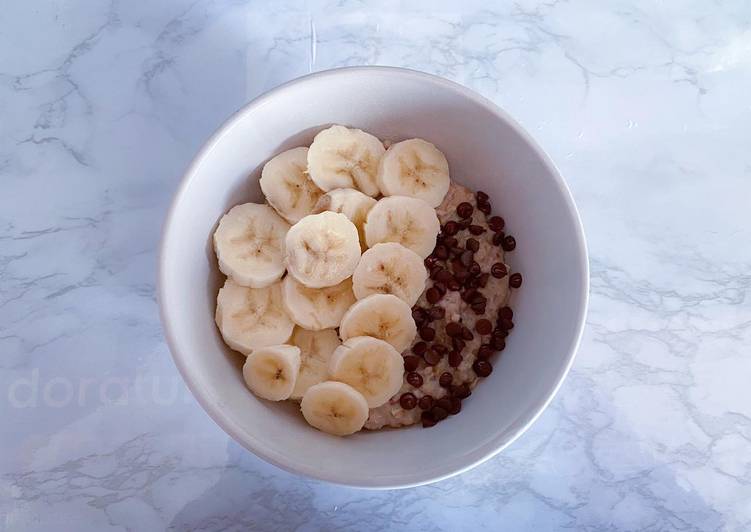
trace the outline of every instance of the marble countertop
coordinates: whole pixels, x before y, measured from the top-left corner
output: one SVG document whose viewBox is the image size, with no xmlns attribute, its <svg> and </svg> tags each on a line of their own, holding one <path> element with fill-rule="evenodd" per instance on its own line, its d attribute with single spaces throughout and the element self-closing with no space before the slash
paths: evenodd
<svg viewBox="0 0 751 532">
<path fill-rule="evenodd" d="M 0 529 L 7 530 L 438 530 L 749 530 L 751 523 L 751 6 L 747 1 L 520 0 L 515 3 L 410 1 L 264 2 L 183 0 L 94 2 L 41 0 L 5 2 L 0 17 Z M 181 382 L 163 340 L 155 297 L 155 266 L 161 223 L 180 176 L 197 149 L 226 117 L 250 99 L 287 80 L 319 69 L 362 64 L 401 65 L 439 74 L 477 90 L 513 114 L 549 152 L 569 182 L 585 223 L 591 257 L 591 303 L 586 332 L 574 368 L 552 405 L 526 434 L 499 456 L 460 477 L 406 491 L 366 492 L 300 479 L 259 460 L 229 439 L 198 406 Z"/>
</svg>

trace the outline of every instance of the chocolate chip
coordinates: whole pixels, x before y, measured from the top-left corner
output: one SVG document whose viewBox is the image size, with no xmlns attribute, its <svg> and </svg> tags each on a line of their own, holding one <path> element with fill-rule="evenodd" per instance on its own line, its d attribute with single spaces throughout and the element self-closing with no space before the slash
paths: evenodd
<svg viewBox="0 0 751 532">
<path fill-rule="evenodd" d="M 427 364 L 433 366 L 437 364 L 441 359 L 441 355 L 433 349 L 428 349 L 423 356 Z"/>
<path fill-rule="evenodd" d="M 484 319 L 477 320 L 475 325 L 475 329 L 479 334 L 483 335 L 487 335 L 491 333 L 493 329 L 493 326 L 489 319 Z"/>
<path fill-rule="evenodd" d="M 485 360 L 476 360 L 473 365 L 473 369 L 479 377 L 485 377 L 489 376 L 492 372 L 492 364 Z"/>
<path fill-rule="evenodd" d="M 457 322 L 453 322 L 446 323 L 445 329 L 447 335 L 453 337 L 462 335 L 462 325 Z"/>
<path fill-rule="evenodd" d="M 499 279 L 503 278 L 508 274 L 508 270 L 505 264 L 498 262 L 492 265 L 490 273 L 495 277 Z"/>
<path fill-rule="evenodd" d="M 448 358 L 448 362 L 450 367 L 455 368 L 459 366 L 463 360 L 463 358 L 459 352 L 457 351 L 451 351 L 449 354 Z"/>
<path fill-rule="evenodd" d="M 427 319 L 427 314 L 423 308 L 419 307 L 414 307 L 412 310 L 412 316 L 416 323 L 424 323 Z"/>
<path fill-rule="evenodd" d="M 464 253 L 465 249 L 457 245 L 458 246 L 455 246 L 450 249 L 452 257 L 455 258 L 460 258 L 463 253 Z"/>
<path fill-rule="evenodd" d="M 439 290 L 434 287 L 430 287 L 426 292 L 426 297 L 427 301 L 431 304 L 435 304 L 440 300 L 442 296 Z"/>
<path fill-rule="evenodd" d="M 467 249 L 473 252 L 477 252 L 479 249 L 479 241 L 476 239 L 472 238 L 468 238 L 465 244 L 466 249 Z"/>
<path fill-rule="evenodd" d="M 467 251 L 463 251 L 460 257 L 460 260 L 462 264 L 465 268 L 469 268 L 471 265 L 473 261 L 474 257 L 474 253 L 470 250 L 465 250 Z"/>
<path fill-rule="evenodd" d="M 472 297 L 472 301 L 470 302 L 477 304 L 483 304 L 483 305 L 487 303 L 487 298 L 479 292 L 476 292 L 474 296 Z"/>
<path fill-rule="evenodd" d="M 493 333 L 492 337 L 490 342 L 492 347 L 497 351 L 502 351 L 505 347 L 505 339 L 503 334 L 499 334 Z"/>
<path fill-rule="evenodd" d="M 423 380 L 422 376 L 418 373 L 414 371 L 407 373 L 406 380 L 412 387 L 418 388 L 422 386 Z"/>
<path fill-rule="evenodd" d="M 496 233 L 494 234 L 492 238 L 492 243 L 497 246 L 501 245 L 505 237 L 505 233 L 501 231 L 502 232 Z"/>
<path fill-rule="evenodd" d="M 461 272 L 467 272 L 467 269 L 465 265 L 458 259 L 453 259 L 451 262 L 451 266 L 454 273 L 455 277 Z"/>
<path fill-rule="evenodd" d="M 445 271 L 445 269 L 439 266 L 437 266 L 430 270 L 430 278 L 435 280 L 440 275 L 442 271 Z"/>
<path fill-rule="evenodd" d="M 456 247 L 458 243 L 457 239 L 453 237 L 448 237 L 450 238 L 444 238 L 443 244 L 448 248 L 451 248 Z"/>
<path fill-rule="evenodd" d="M 471 395 L 471 391 L 469 386 L 466 382 L 462 384 L 452 388 L 452 394 L 456 397 L 460 399 L 465 399 Z"/>
<path fill-rule="evenodd" d="M 484 272 L 479 276 L 478 281 L 479 287 L 483 288 L 487 285 L 489 278 L 490 274 L 488 272 Z"/>
<path fill-rule="evenodd" d="M 505 223 L 504 219 L 499 216 L 493 216 L 488 219 L 488 226 L 493 232 L 498 233 L 504 229 Z"/>
<path fill-rule="evenodd" d="M 513 328 L 514 326 L 513 321 L 509 319 L 505 318 L 499 318 L 498 322 L 497 322 L 499 327 L 503 330 L 509 330 Z"/>
<path fill-rule="evenodd" d="M 438 281 L 436 281 L 433 286 L 434 288 L 438 290 L 441 296 L 442 296 L 446 293 L 447 289 L 445 283 Z"/>
<path fill-rule="evenodd" d="M 412 355 L 408 355 L 404 357 L 404 367 L 405 371 L 410 372 L 414 371 L 419 367 L 419 363 L 420 359 L 418 356 Z"/>
<path fill-rule="evenodd" d="M 466 288 L 475 289 L 479 287 L 479 279 L 476 277 L 471 275 L 465 280 L 464 285 Z"/>
<path fill-rule="evenodd" d="M 476 295 L 477 294 L 477 290 L 473 289 L 468 289 L 463 292 L 460 296 L 462 300 L 468 303 L 472 301 Z"/>
<path fill-rule="evenodd" d="M 442 421 L 448 417 L 448 411 L 445 409 L 441 407 L 435 406 L 431 411 L 436 422 Z"/>
<path fill-rule="evenodd" d="M 452 236 L 456 234 L 458 232 L 459 228 L 459 224 L 456 223 L 458 222 L 452 221 L 448 221 L 443 227 L 443 232 L 445 235 Z"/>
<path fill-rule="evenodd" d="M 479 316 L 484 315 L 486 311 L 486 305 L 483 303 L 473 303 L 469 306 L 475 314 Z"/>
<path fill-rule="evenodd" d="M 481 271 L 481 268 L 479 264 L 475 261 L 473 261 L 470 266 L 469 269 L 469 273 L 472 275 L 476 275 L 474 276 L 480 275 Z"/>
<path fill-rule="evenodd" d="M 503 240 L 502 245 L 503 250 L 509 252 L 514 250 L 516 246 L 516 242 L 514 237 L 509 235 L 510 236 L 506 236 Z"/>
<path fill-rule="evenodd" d="M 428 395 L 424 395 L 426 396 L 421 397 L 418 402 L 419 407 L 423 410 L 430 410 L 433 406 L 433 400 L 432 396 Z"/>
<path fill-rule="evenodd" d="M 452 337 L 452 346 L 457 352 L 461 352 L 466 346 L 466 344 L 463 339 L 462 339 L 458 337 L 454 337 L 453 339 Z"/>
<path fill-rule="evenodd" d="M 521 274 L 517 272 L 512 274 L 509 279 L 509 284 L 511 288 L 519 288 L 522 284 L 522 276 Z"/>
<path fill-rule="evenodd" d="M 498 310 L 498 317 L 501 318 L 509 319 L 509 320 L 513 319 L 513 311 L 510 307 L 506 306 L 503 307 Z"/>
<path fill-rule="evenodd" d="M 399 401 L 400 405 L 403 409 L 408 410 L 414 409 L 417 405 L 417 399 L 414 394 L 409 392 L 402 394 Z"/>
<path fill-rule="evenodd" d="M 473 206 L 467 202 L 462 202 L 456 207 L 456 211 L 458 216 L 463 219 L 469 218 L 472 214 L 474 210 Z"/>
<path fill-rule="evenodd" d="M 451 400 L 451 405 L 449 410 L 448 411 L 450 415 L 454 415 L 458 414 L 461 410 L 461 401 L 462 400 L 457 397 L 452 397 Z"/>
<path fill-rule="evenodd" d="M 479 235 L 485 232 L 486 230 L 485 228 L 479 225 L 470 225 L 468 229 L 471 234 L 475 235 Z"/>
<path fill-rule="evenodd" d="M 445 372 L 440 375 L 439 380 L 439 385 L 442 387 L 447 388 L 451 385 L 453 378 L 452 374 L 448 372 Z"/>
<path fill-rule="evenodd" d="M 466 219 L 458 222 L 461 230 L 466 230 L 471 224 L 471 219 Z"/>
<path fill-rule="evenodd" d="M 416 343 L 412 346 L 412 352 L 417 355 L 423 355 L 427 349 L 427 345 L 425 342 L 421 341 Z"/>
<path fill-rule="evenodd" d="M 447 396 L 445 396 L 435 401 L 434 409 L 436 407 L 441 408 L 447 411 L 450 407 L 450 398 Z"/>
<path fill-rule="evenodd" d="M 442 356 L 446 354 L 449 350 L 445 345 L 439 343 L 435 343 L 432 345 L 432 349 L 434 349 L 438 354 Z"/>
<path fill-rule="evenodd" d="M 466 269 L 462 269 L 464 270 L 456 271 L 454 272 L 454 276 L 457 281 L 457 282 L 462 283 L 466 281 L 470 274 L 469 273 Z"/>
<path fill-rule="evenodd" d="M 435 337 L 435 329 L 428 326 L 424 326 L 419 329 L 419 334 L 422 339 L 426 341 L 432 341 Z"/>
<path fill-rule="evenodd" d="M 475 195 L 478 202 L 485 203 L 489 201 L 489 195 L 482 191 L 477 191 Z"/>
<path fill-rule="evenodd" d="M 488 359 L 495 352 L 491 345 L 487 344 L 482 344 L 478 350 L 477 354 L 477 358 L 484 360 Z"/>
<path fill-rule="evenodd" d="M 432 412 L 424 411 L 421 415 L 422 427 L 427 428 L 434 426 L 437 423 Z"/>
<path fill-rule="evenodd" d="M 452 273 L 445 269 L 442 269 L 436 274 L 435 279 L 436 281 L 446 283 L 452 279 L 453 278 Z"/>
<path fill-rule="evenodd" d="M 470 341 L 475 337 L 472 333 L 468 328 L 464 327 L 462 331 L 462 338 L 466 341 Z"/>
<path fill-rule="evenodd" d="M 478 210 L 479 210 L 485 214 L 488 215 L 490 214 L 492 210 L 491 206 L 489 202 L 481 202 L 483 203 L 478 203 Z"/>
<path fill-rule="evenodd" d="M 460 283 L 457 279 L 453 278 L 447 282 L 447 287 L 448 289 L 453 291 L 457 291 L 461 288 L 461 284 Z"/>
<path fill-rule="evenodd" d="M 424 264 L 426 268 L 430 269 L 434 267 L 437 264 L 438 260 L 435 256 L 429 256 L 424 259 Z"/>
<path fill-rule="evenodd" d="M 445 245 L 437 245 L 433 253 L 436 258 L 441 260 L 445 260 L 447 259 L 449 255 L 448 250 Z"/>
<path fill-rule="evenodd" d="M 445 318 L 445 310 L 443 307 L 435 306 L 428 309 L 427 314 L 431 320 L 439 320 Z"/>
</svg>

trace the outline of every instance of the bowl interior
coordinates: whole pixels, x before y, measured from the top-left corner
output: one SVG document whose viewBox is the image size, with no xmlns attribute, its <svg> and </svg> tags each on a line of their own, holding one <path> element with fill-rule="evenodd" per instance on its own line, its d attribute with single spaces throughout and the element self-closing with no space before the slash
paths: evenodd
<svg viewBox="0 0 751 532">
<path fill-rule="evenodd" d="M 398 69 L 366 68 L 332 71 L 307 77 L 278 88 L 237 113 L 206 145 L 186 175 L 166 222 L 161 260 L 160 299 L 166 333 L 178 367 L 201 404 L 228 433 L 257 455 L 290 471 L 339 483 L 367 487 L 398 487 L 424 483 L 462 471 L 492 455 L 524 430 L 546 405 L 568 369 L 580 335 L 586 306 L 587 277 L 586 254 L 578 218 L 565 185 L 544 155 L 517 126 L 489 103 L 457 85 L 423 74 Z M 359 433 L 349 438 L 334 438 L 310 428 L 293 405 L 260 401 L 246 389 L 239 369 L 245 357 L 225 347 L 213 321 L 216 293 L 224 278 L 218 272 L 210 238 L 220 216 L 236 203 L 262 200 L 257 181 L 263 162 L 283 150 L 310 143 L 315 133 L 333 122 L 362 128 L 386 140 L 422 137 L 436 144 L 447 156 L 454 181 L 488 192 L 495 212 L 503 216 L 518 245 L 507 261 L 524 275 L 524 285 L 512 297 L 516 325 L 501 356 L 496 359 L 493 372 L 464 403 L 463 412 L 429 429 L 416 428 Z"/>
</svg>

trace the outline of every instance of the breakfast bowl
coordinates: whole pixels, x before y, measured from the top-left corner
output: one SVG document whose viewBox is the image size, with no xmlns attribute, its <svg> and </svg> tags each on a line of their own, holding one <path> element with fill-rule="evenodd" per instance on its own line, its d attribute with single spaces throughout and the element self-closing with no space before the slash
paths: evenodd
<svg viewBox="0 0 751 532">
<path fill-rule="evenodd" d="M 324 71 L 291 81 L 257 98 L 230 118 L 201 149 L 182 180 L 165 221 L 159 267 L 159 301 L 164 331 L 176 365 L 195 398 L 222 429 L 255 455 L 292 473 L 339 484 L 365 488 L 402 488 L 433 482 L 465 471 L 494 456 L 521 435 L 549 404 L 571 367 L 584 325 L 588 295 L 588 261 L 581 222 L 567 186 L 549 158 L 519 125 L 492 103 L 464 87 L 435 76 L 400 68 L 362 67 Z M 435 426 L 364 431 L 342 438 L 320 432 L 307 424 L 294 403 L 265 401 L 250 393 L 243 378 L 244 355 L 227 348 L 214 321 L 217 293 L 224 280 L 213 251 L 212 236 L 223 213 L 236 204 L 263 201 L 258 180 L 264 163 L 283 150 L 309 145 L 316 134 L 334 123 L 363 129 L 390 143 L 418 136 L 438 146 L 449 160 L 451 179 L 474 190 L 484 190 L 520 244 L 506 260 L 513 269 L 524 273 L 524 286 L 511 295 L 515 326 L 503 352 L 494 360 L 494 370 L 465 402 L 462 411 Z"/>
</svg>

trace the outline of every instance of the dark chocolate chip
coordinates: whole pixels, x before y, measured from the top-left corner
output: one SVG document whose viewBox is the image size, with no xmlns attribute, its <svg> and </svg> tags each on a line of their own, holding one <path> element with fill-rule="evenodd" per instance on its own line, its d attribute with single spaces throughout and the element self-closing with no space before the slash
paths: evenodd
<svg viewBox="0 0 751 532">
<path fill-rule="evenodd" d="M 421 341 L 416 343 L 412 346 L 412 352 L 417 355 L 423 355 L 427 349 L 427 345 L 425 342 Z"/>
<path fill-rule="evenodd" d="M 424 326 L 420 328 L 419 333 L 421 338 L 426 341 L 432 341 L 435 337 L 435 331 L 436 330 L 431 327 L 427 326 Z"/>
<path fill-rule="evenodd" d="M 483 335 L 487 335 L 491 333 L 493 329 L 493 326 L 490 320 L 484 318 L 477 321 L 475 325 L 475 329 L 479 334 Z"/>
<path fill-rule="evenodd" d="M 465 244 L 466 249 L 467 249 L 473 252 L 477 252 L 479 249 L 479 241 L 476 239 L 472 238 L 468 238 Z"/>
<path fill-rule="evenodd" d="M 424 411 L 421 415 L 421 420 L 423 428 L 428 428 L 433 426 L 437 423 L 432 412 L 428 411 Z"/>
<path fill-rule="evenodd" d="M 474 259 L 474 253 L 470 250 L 466 250 L 465 252 L 464 250 L 460 256 L 461 265 L 462 264 L 465 268 L 469 268 L 472 264 Z"/>
<path fill-rule="evenodd" d="M 435 306 L 428 309 L 428 315 L 431 320 L 439 320 L 445 318 L 445 309 L 439 306 Z"/>
<path fill-rule="evenodd" d="M 412 355 L 408 355 L 404 357 L 404 369 L 408 372 L 412 372 L 418 368 L 420 359 L 418 356 Z"/>
<path fill-rule="evenodd" d="M 517 272 L 512 274 L 509 279 L 509 284 L 511 288 L 519 288 L 522 284 L 522 276 L 521 274 Z"/>
<path fill-rule="evenodd" d="M 495 351 L 491 345 L 487 344 L 482 344 L 478 350 L 477 355 L 478 359 L 486 360 L 492 356 Z"/>
<path fill-rule="evenodd" d="M 468 229 L 471 234 L 476 235 L 480 235 L 486 231 L 487 230 L 483 227 L 479 225 L 470 225 Z"/>
<path fill-rule="evenodd" d="M 487 203 L 489 200 L 489 195 L 482 191 L 477 191 L 475 195 L 478 202 L 483 203 Z"/>
<path fill-rule="evenodd" d="M 407 373 L 406 379 L 409 384 L 414 387 L 417 388 L 421 387 L 423 383 L 423 377 L 418 373 L 414 371 Z"/>
<path fill-rule="evenodd" d="M 436 280 L 443 270 L 445 272 L 444 268 L 440 267 L 441 266 L 437 266 L 430 270 L 430 278 Z"/>
<path fill-rule="evenodd" d="M 438 281 L 437 281 L 433 284 L 434 288 L 438 290 L 442 297 L 446 292 L 447 290 L 445 283 Z"/>
<path fill-rule="evenodd" d="M 450 351 L 448 358 L 448 362 L 450 367 L 455 368 L 459 366 L 463 360 L 462 355 L 457 351 Z"/>
<path fill-rule="evenodd" d="M 470 264 L 469 270 L 469 274 L 477 276 L 481 274 L 481 268 L 478 262 L 474 261 Z"/>
<path fill-rule="evenodd" d="M 444 245 L 448 248 L 456 247 L 458 243 L 457 239 L 453 237 L 447 237 L 449 238 L 444 238 L 444 242 L 443 240 Z"/>
<path fill-rule="evenodd" d="M 436 265 L 438 261 L 439 260 L 435 257 L 433 256 L 429 256 L 424 259 L 424 264 L 426 268 L 430 269 Z"/>
<path fill-rule="evenodd" d="M 428 395 L 424 395 L 426 396 L 421 397 L 418 402 L 419 407 L 423 410 L 430 410 L 433 406 L 433 400 L 432 396 Z"/>
<path fill-rule="evenodd" d="M 502 351 L 505 347 L 505 338 L 503 333 L 499 334 L 494 332 L 491 338 L 490 345 L 497 351 Z"/>
<path fill-rule="evenodd" d="M 447 411 L 450 407 L 450 398 L 447 396 L 445 396 L 435 401 L 434 409 L 436 407 L 441 408 Z"/>
<path fill-rule="evenodd" d="M 460 283 L 457 279 L 453 278 L 447 282 L 447 287 L 448 289 L 453 291 L 457 291 L 461 288 L 461 284 Z"/>
<path fill-rule="evenodd" d="M 483 288 L 487 285 L 490 275 L 488 272 L 484 272 L 479 276 L 478 281 L 479 287 Z"/>
<path fill-rule="evenodd" d="M 492 238 L 492 243 L 497 246 L 501 245 L 505 236 L 504 232 L 500 231 L 502 232 L 496 233 L 494 234 Z"/>
<path fill-rule="evenodd" d="M 499 216 L 493 216 L 488 219 L 488 226 L 493 232 L 498 233 L 503 230 L 504 226 L 505 226 L 505 222 L 503 218 Z"/>
<path fill-rule="evenodd" d="M 427 364 L 432 366 L 436 365 L 440 361 L 442 357 L 439 353 L 432 349 L 428 349 L 423 356 Z"/>
<path fill-rule="evenodd" d="M 460 399 L 465 399 L 471 395 L 471 391 L 469 386 L 466 382 L 462 384 L 452 388 L 452 394 L 456 397 Z"/>
<path fill-rule="evenodd" d="M 471 341 L 474 337 L 473 333 L 467 328 L 465 326 L 462 331 L 462 338 L 466 341 Z"/>
<path fill-rule="evenodd" d="M 408 410 L 414 409 L 417 405 L 417 399 L 414 394 L 409 392 L 402 394 L 399 401 L 400 405 L 403 409 Z"/>
<path fill-rule="evenodd" d="M 426 292 L 426 297 L 427 301 L 431 304 L 435 304 L 440 300 L 442 296 L 439 290 L 434 287 L 430 287 Z"/>
<path fill-rule="evenodd" d="M 474 210 L 473 206 L 467 202 L 462 202 L 457 206 L 456 211 L 458 216 L 463 219 L 469 218 L 472 214 Z"/>
<path fill-rule="evenodd" d="M 446 323 L 445 329 L 447 335 L 453 337 L 460 336 L 462 333 L 462 325 L 457 322 L 453 322 Z"/>
<path fill-rule="evenodd" d="M 492 364 L 485 360 L 476 360 L 473 365 L 473 369 L 479 377 L 485 377 L 489 376 L 492 372 Z"/>
<path fill-rule="evenodd" d="M 452 221 L 448 221 L 443 227 L 443 233 L 448 236 L 452 236 L 456 234 L 458 232 L 459 228 L 459 224 L 456 223 L 458 222 Z"/>
<path fill-rule="evenodd" d="M 488 215 L 490 214 L 492 210 L 491 206 L 489 202 L 481 202 L 483 203 L 478 203 L 478 210 L 479 210 L 485 214 Z"/>
<path fill-rule="evenodd" d="M 446 283 L 452 279 L 453 278 L 452 273 L 445 269 L 442 269 L 436 274 L 435 279 L 436 281 Z"/>
<path fill-rule="evenodd" d="M 443 356 L 444 355 L 449 351 L 448 347 L 442 344 L 438 343 L 434 343 L 433 345 L 432 343 L 432 349 L 433 349 L 439 354 Z"/>
<path fill-rule="evenodd" d="M 446 409 L 436 406 L 431 410 L 431 412 L 436 422 L 442 421 L 448 417 L 448 412 Z"/>
<path fill-rule="evenodd" d="M 454 337 L 453 339 L 452 337 L 452 347 L 453 347 L 455 351 L 460 352 L 466 347 L 466 344 L 464 340 L 458 337 Z"/>
<path fill-rule="evenodd" d="M 504 318 L 509 320 L 513 319 L 513 311 L 510 307 L 506 306 L 503 307 L 498 310 L 498 314 L 499 318 Z"/>
<path fill-rule="evenodd" d="M 502 245 L 503 250 L 509 252 L 514 250 L 516 246 L 516 242 L 514 237 L 509 235 L 510 236 L 506 236 L 503 240 Z"/>
<path fill-rule="evenodd" d="M 505 318 L 500 318 L 497 322 L 498 326 L 503 330 L 509 330 L 513 328 L 514 326 L 513 321 L 509 319 Z"/>
<path fill-rule="evenodd" d="M 495 277 L 499 279 L 503 278 L 508 274 L 508 270 L 505 264 L 498 262 L 492 265 L 490 273 Z"/>
<path fill-rule="evenodd" d="M 439 384 L 441 387 L 448 388 L 451 384 L 453 379 L 453 375 L 449 372 L 445 372 L 440 375 L 439 380 Z"/>
<path fill-rule="evenodd" d="M 448 258 L 449 254 L 448 249 L 443 245 L 438 245 L 433 252 L 436 258 L 441 260 L 445 260 Z"/>
<path fill-rule="evenodd" d="M 455 415 L 461 412 L 461 401 L 462 400 L 457 397 L 452 397 L 451 400 L 451 405 L 449 410 L 448 411 L 450 415 Z"/>
<path fill-rule="evenodd" d="M 416 323 L 422 323 L 427 321 L 427 314 L 423 308 L 419 307 L 414 307 L 412 310 L 412 316 Z"/>
</svg>

